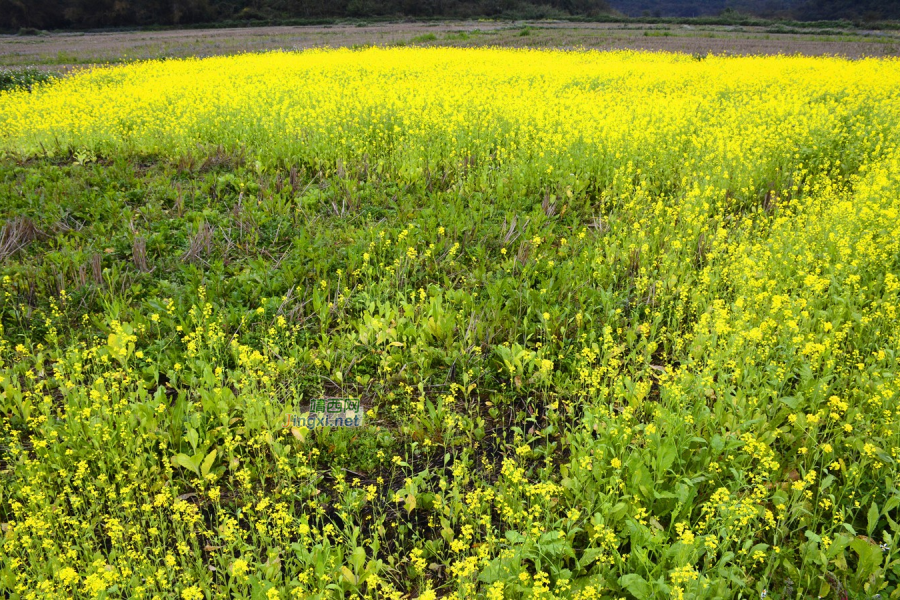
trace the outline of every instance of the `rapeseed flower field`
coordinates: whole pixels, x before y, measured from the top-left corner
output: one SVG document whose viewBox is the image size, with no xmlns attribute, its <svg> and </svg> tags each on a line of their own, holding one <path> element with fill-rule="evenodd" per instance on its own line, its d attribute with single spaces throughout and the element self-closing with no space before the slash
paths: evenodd
<svg viewBox="0 0 900 600">
<path fill-rule="evenodd" d="M 373 48 L 142 62 L 81 72 L 0 97 L 0 593 L 9 598 L 477 598 L 900 598 L 900 406 L 900 146 L 900 63 L 892 60 L 787 57 L 745 58 L 621 52 Z M 288 420 L 322 398 L 359 398 L 366 415 L 360 427 L 301 427 Z"/>
</svg>

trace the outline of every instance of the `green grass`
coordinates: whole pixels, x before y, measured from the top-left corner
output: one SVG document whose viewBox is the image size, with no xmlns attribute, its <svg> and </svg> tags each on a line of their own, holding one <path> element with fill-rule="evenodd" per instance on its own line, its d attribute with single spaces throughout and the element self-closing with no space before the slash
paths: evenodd
<svg viewBox="0 0 900 600">
<path fill-rule="evenodd" d="M 410 41 L 410 43 L 424 43 L 436 41 L 439 39 L 435 34 L 431 33 L 426 33 L 428 34 L 424 34 L 417 36 L 413 37 Z"/>
</svg>

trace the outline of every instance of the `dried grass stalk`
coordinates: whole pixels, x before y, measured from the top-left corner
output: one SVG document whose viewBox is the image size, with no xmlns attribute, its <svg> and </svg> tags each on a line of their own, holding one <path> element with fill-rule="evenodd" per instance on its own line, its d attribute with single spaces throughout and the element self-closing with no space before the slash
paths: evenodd
<svg viewBox="0 0 900 600">
<path fill-rule="evenodd" d="M 182 255 L 182 260 L 186 262 L 195 262 L 201 259 L 201 257 L 208 256 L 211 252 L 212 248 L 213 228 L 205 221 L 203 221 L 195 234 L 191 236 L 188 250 Z"/>
<path fill-rule="evenodd" d="M 0 261 L 2 261 L 28 246 L 34 240 L 44 234 L 37 228 L 32 220 L 26 217 L 17 217 L 7 221 L 0 229 Z"/>
<path fill-rule="evenodd" d="M 148 266 L 146 247 L 146 239 L 140 236 L 134 238 L 133 243 L 132 254 L 135 265 L 141 272 L 148 273 L 152 272 L 153 269 Z"/>
</svg>

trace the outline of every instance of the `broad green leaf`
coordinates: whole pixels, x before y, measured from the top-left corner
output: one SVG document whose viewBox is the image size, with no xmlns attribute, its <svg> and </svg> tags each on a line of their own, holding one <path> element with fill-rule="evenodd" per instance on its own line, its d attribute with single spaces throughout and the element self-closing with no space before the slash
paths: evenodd
<svg viewBox="0 0 900 600">
<path fill-rule="evenodd" d="M 198 432 L 193 428 L 189 428 L 186 435 L 188 441 L 193 449 L 196 451 L 199 439 Z"/>
<path fill-rule="evenodd" d="M 865 580 L 876 571 L 881 562 L 882 554 L 880 547 L 863 539 L 857 538 L 850 543 L 851 548 L 856 552 L 859 557 L 859 562 L 857 572 L 860 579 Z"/>
<path fill-rule="evenodd" d="M 670 444 L 666 444 L 660 449 L 658 457 L 658 473 L 663 474 L 671 467 L 677 457 L 677 451 L 674 445 Z"/>
<path fill-rule="evenodd" d="M 366 559 L 366 552 L 363 547 L 357 546 L 353 551 L 350 558 L 350 562 L 354 568 L 354 571 L 358 573 L 362 570 L 364 564 Z"/>
<path fill-rule="evenodd" d="M 578 559 L 578 565 L 581 569 L 585 569 L 599 557 L 603 554 L 603 550 L 599 548 L 587 548 Z"/>
<path fill-rule="evenodd" d="M 517 531 L 513 530 L 507 530 L 505 536 L 511 543 L 516 544 L 521 544 L 525 542 L 526 538 L 522 534 Z"/>
<path fill-rule="evenodd" d="M 214 463 L 217 454 L 217 450 L 213 448 L 206 456 L 201 466 L 200 471 L 201 476 L 205 478 L 209 473 Z"/>
<path fill-rule="evenodd" d="M 650 584 L 643 578 L 639 575 L 635 574 L 626 574 L 618 579 L 618 584 L 629 592 L 639 600 L 643 600 L 651 597 L 652 590 Z"/>
<path fill-rule="evenodd" d="M 872 537 L 880 515 L 880 511 L 878 509 L 877 504 L 873 501 L 868 510 L 867 515 L 867 536 Z"/>
<path fill-rule="evenodd" d="M 173 461 L 177 464 L 199 475 L 198 465 L 196 464 L 195 460 L 183 453 L 179 453 L 173 457 Z"/>
<path fill-rule="evenodd" d="M 341 571 L 343 579 L 348 583 L 352 585 L 357 585 L 357 578 L 354 574 L 347 566 L 342 566 Z"/>
</svg>

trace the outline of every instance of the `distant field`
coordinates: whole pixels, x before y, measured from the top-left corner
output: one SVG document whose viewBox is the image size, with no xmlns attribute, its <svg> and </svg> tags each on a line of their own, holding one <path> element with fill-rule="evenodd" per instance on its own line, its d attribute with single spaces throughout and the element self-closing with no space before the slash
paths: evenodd
<svg viewBox="0 0 900 600">
<path fill-rule="evenodd" d="M 672 25 L 659 25 L 545 22 L 532 23 L 482 22 L 471 21 L 434 24 L 389 24 L 358 26 L 350 25 L 191 30 L 113 33 L 63 33 L 29 37 L 19 36 L 0 36 L 0 66 L 40 65 L 49 68 L 153 58 L 218 55 L 276 49 L 302 49 L 318 47 L 348 47 L 364 45 L 433 45 L 467 47 L 490 46 L 653 50 L 697 54 L 772 55 L 776 54 L 835 55 L 852 58 L 900 55 L 900 32 L 827 30 L 799 32 L 781 28 Z"/>
</svg>

